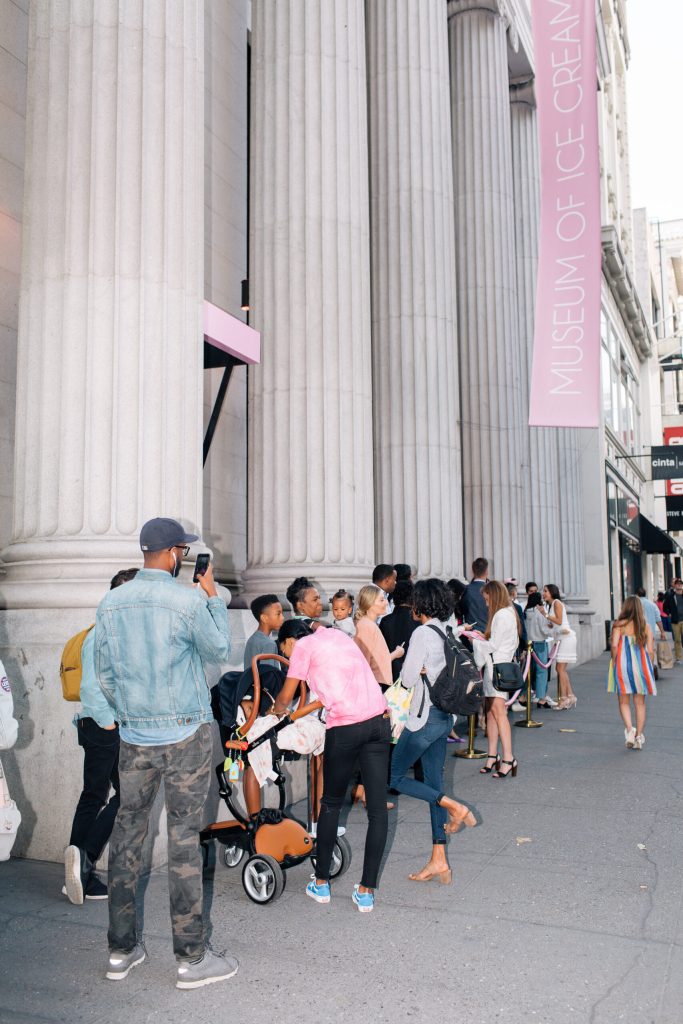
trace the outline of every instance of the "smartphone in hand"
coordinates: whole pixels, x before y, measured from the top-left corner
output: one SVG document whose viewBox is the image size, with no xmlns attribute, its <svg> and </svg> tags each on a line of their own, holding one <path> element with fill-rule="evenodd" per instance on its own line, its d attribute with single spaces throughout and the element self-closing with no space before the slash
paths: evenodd
<svg viewBox="0 0 683 1024">
<path fill-rule="evenodd" d="M 197 583 L 200 577 L 206 573 L 210 563 L 210 553 L 201 553 L 197 556 L 193 576 L 193 583 Z"/>
</svg>

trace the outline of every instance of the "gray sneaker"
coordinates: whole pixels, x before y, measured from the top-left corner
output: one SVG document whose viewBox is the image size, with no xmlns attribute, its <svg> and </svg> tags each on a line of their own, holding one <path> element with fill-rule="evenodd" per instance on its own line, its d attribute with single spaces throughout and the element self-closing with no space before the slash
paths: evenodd
<svg viewBox="0 0 683 1024">
<path fill-rule="evenodd" d="M 85 891 L 92 872 L 92 862 L 85 851 L 74 845 L 70 845 L 66 848 L 64 857 L 65 869 L 65 884 L 66 894 L 71 903 L 77 905 L 83 905 Z"/>
<path fill-rule="evenodd" d="M 112 950 L 109 956 L 106 975 L 107 979 L 116 981 L 125 979 L 133 968 L 143 962 L 146 956 L 146 952 L 143 944 L 137 944 L 132 951 L 128 953 Z"/>
<path fill-rule="evenodd" d="M 194 963 L 186 961 L 178 965 L 176 987 L 180 989 L 193 989 L 231 978 L 236 974 L 239 966 L 238 961 L 233 957 L 217 954 L 207 948 L 200 962 Z"/>
</svg>

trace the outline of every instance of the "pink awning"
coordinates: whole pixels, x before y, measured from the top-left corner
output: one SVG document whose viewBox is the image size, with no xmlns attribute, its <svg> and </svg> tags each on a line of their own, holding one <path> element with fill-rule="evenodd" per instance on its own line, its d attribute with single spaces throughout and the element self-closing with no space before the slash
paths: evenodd
<svg viewBox="0 0 683 1024">
<path fill-rule="evenodd" d="M 241 362 L 247 364 L 260 364 L 260 333 L 225 311 L 205 300 L 204 305 L 204 337 L 207 343 L 229 354 Z"/>
</svg>

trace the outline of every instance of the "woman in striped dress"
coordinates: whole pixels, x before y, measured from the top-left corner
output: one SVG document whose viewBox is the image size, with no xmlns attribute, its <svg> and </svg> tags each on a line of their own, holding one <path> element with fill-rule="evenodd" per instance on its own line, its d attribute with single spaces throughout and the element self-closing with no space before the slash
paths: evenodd
<svg viewBox="0 0 683 1024">
<path fill-rule="evenodd" d="M 646 718 L 645 695 L 657 695 L 653 669 L 654 639 L 650 626 L 646 622 L 640 601 L 637 597 L 631 596 L 624 601 L 619 617 L 614 624 L 611 636 L 611 660 L 608 677 L 607 691 L 618 694 L 620 714 L 624 723 L 626 744 L 628 748 L 642 749 L 644 744 L 644 727 Z M 630 698 L 634 700 L 636 724 L 632 725 Z"/>
</svg>

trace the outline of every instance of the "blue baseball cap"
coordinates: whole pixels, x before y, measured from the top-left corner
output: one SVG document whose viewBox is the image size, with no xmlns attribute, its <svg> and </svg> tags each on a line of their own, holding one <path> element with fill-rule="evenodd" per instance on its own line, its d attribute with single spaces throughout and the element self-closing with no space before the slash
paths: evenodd
<svg viewBox="0 0 683 1024">
<path fill-rule="evenodd" d="M 157 517 L 145 523 L 140 532 L 140 546 L 142 551 L 154 552 L 168 549 L 172 547 L 178 547 L 193 543 L 199 539 L 197 535 L 187 534 L 181 524 L 174 519 L 162 517 Z"/>
</svg>

